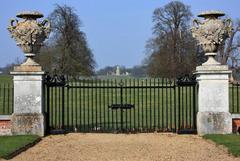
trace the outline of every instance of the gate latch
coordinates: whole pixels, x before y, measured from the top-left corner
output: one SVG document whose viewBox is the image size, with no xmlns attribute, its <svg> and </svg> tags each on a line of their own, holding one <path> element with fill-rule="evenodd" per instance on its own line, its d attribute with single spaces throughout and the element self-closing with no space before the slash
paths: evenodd
<svg viewBox="0 0 240 161">
<path fill-rule="evenodd" d="M 114 109 L 130 109 L 135 107 L 135 105 L 133 104 L 113 104 L 109 106 L 109 108 Z"/>
</svg>

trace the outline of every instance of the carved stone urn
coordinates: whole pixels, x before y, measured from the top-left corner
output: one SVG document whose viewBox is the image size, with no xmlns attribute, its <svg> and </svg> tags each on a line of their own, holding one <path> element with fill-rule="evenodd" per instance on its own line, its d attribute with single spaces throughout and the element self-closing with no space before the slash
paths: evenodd
<svg viewBox="0 0 240 161">
<path fill-rule="evenodd" d="M 12 19 L 10 20 L 10 24 L 8 28 L 9 31 L 17 43 L 17 44 L 22 50 L 27 58 L 26 61 L 20 66 L 24 65 L 33 66 L 40 65 L 34 61 L 33 58 L 39 51 L 42 45 L 44 40 L 49 36 L 50 32 L 50 24 L 48 20 L 46 19 L 41 22 L 38 22 L 37 19 L 43 17 L 43 14 L 40 13 L 35 11 L 33 12 L 26 11 L 20 13 L 16 15 L 16 17 L 21 18 L 22 18 L 22 20 Z"/>
<path fill-rule="evenodd" d="M 193 19 L 193 26 L 191 29 L 193 37 L 198 41 L 198 45 L 200 45 L 208 58 L 207 62 L 203 63 L 203 65 L 219 65 L 220 63 L 215 60 L 215 56 L 217 55 L 218 47 L 228 38 L 232 31 L 232 23 L 230 19 L 219 19 L 219 17 L 226 15 L 222 12 L 218 11 L 207 11 L 198 15 L 198 17 L 202 17 L 205 19 L 201 21 L 197 19 Z"/>
</svg>

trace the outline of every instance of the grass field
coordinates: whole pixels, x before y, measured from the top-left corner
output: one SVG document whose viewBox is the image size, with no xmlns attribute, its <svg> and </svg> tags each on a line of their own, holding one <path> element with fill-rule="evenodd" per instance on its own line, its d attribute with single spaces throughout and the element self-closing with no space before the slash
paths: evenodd
<svg viewBox="0 0 240 161">
<path fill-rule="evenodd" d="M 34 142 L 38 139 L 39 139 L 39 136 L 31 135 L 27 135 L 23 136 L 23 135 L 21 136 L 0 136 L 0 158 L 3 158 L 8 159 L 10 154 L 11 154 L 24 147 L 29 144 L 33 143 Z"/>
<path fill-rule="evenodd" d="M 228 148 L 228 151 L 235 156 L 240 156 L 240 135 L 220 135 L 214 134 L 216 135 L 210 134 L 212 135 L 207 135 L 203 136 L 203 138 L 208 139 L 213 141 L 217 144 L 219 145 L 223 145 Z"/>
</svg>

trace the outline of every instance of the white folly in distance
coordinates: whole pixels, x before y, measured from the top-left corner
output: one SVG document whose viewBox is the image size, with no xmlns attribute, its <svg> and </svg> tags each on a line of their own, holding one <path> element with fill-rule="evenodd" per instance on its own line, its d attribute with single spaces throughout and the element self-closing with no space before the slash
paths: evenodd
<svg viewBox="0 0 240 161">
<path fill-rule="evenodd" d="M 227 134 L 232 133 L 232 120 L 231 115 L 229 112 L 229 76 L 231 73 L 227 65 L 222 65 L 214 59 L 217 54 L 219 45 L 223 43 L 232 31 L 232 23 L 230 19 L 219 19 L 219 17 L 226 15 L 222 12 L 218 11 L 209 11 L 201 13 L 197 16 L 205 19 L 200 21 L 196 19 L 193 21 L 193 26 L 191 30 L 194 38 L 198 41 L 200 46 L 208 57 L 208 61 L 204 63 L 196 68 L 196 72 L 197 80 L 199 85 L 198 102 L 197 126 L 197 130 L 199 135 L 210 134 Z"/>
</svg>

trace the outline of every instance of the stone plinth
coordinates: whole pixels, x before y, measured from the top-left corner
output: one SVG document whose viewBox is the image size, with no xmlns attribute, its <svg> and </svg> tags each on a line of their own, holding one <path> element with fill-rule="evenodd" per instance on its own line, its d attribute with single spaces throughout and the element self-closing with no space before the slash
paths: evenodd
<svg viewBox="0 0 240 161">
<path fill-rule="evenodd" d="M 14 135 L 33 134 L 41 136 L 44 136 L 44 128 L 43 101 L 43 76 L 44 72 L 42 71 L 40 66 L 16 66 L 11 74 L 13 75 L 14 87 L 14 112 L 11 119 L 12 125 L 12 132 Z"/>
<path fill-rule="evenodd" d="M 231 115 L 229 112 L 229 74 L 231 73 L 226 65 L 203 65 L 196 68 L 196 72 L 197 80 L 199 85 L 198 98 L 198 105 L 199 111 L 197 115 L 197 129 L 199 135 L 210 134 L 227 134 L 232 133 L 232 120 Z"/>
</svg>

